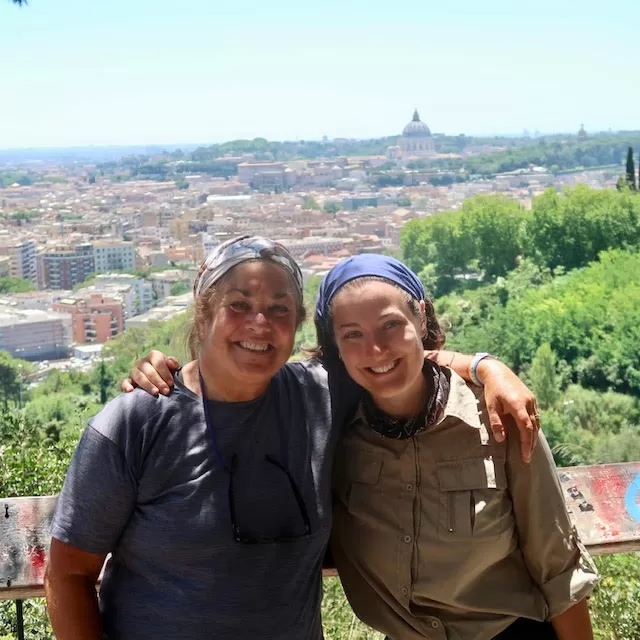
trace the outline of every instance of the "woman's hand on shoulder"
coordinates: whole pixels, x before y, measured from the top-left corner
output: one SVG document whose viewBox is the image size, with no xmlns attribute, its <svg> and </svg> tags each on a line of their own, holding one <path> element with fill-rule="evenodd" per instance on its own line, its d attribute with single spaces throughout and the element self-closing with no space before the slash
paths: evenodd
<svg viewBox="0 0 640 640">
<path fill-rule="evenodd" d="M 126 392 L 133 391 L 136 386 L 150 394 L 156 396 L 160 393 L 164 395 L 170 395 L 173 385 L 173 373 L 179 367 L 179 363 L 175 358 L 166 355 L 162 352 L 157 350 L 151 350 L 145 357 L 136 361 L 131 370 L 128 378 L 121 381 L 121 391 Z"/>
<path fill-rule="evenodd" d="M 508 366 L 496 359 L 485 358 L 478 365 L 477 374 L 484 386 L 484 393 L 490 424 L 496 440 L 503 441 L 506 435 L 506 422 L 509 417 L 515 422 L 520 434 L 522 459 L 526 462 L 530 462 L 532 453 L 536 445 L 540 426 L 539 413 L 535 396 L 531 391 Z"/>
</svg>

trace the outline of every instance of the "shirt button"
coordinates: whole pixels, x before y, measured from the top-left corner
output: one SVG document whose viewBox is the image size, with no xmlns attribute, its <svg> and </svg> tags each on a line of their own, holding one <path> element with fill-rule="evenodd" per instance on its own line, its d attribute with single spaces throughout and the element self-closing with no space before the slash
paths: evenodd
<svg viewBox="0 0 640 640">
<path fill-rule="evenodd" d="M 408 593 L 408 588 L 404 587 L 401 590 L 401 591 L 403 595 L 407 595 Z"/>
<path fill-rule="evenodd" d="M 408 491 L 412 491 L 413 489 L 413 485 L 409 483 L 409 484 L 406 485 L 406 490 Z"/>
<path fill-rule="evenodd" d="M 435 629 L 439 627 L 439 622 L 434 620 L 434 621 L 431 622 L 431 627 Z"/>
<path fill-rule="evenodd" d="M 405 535 L 403 539 L 404 543 L 408 543 L 407 544 L 411 542 L 411 536 L 407 535 Z"/>
</svg>

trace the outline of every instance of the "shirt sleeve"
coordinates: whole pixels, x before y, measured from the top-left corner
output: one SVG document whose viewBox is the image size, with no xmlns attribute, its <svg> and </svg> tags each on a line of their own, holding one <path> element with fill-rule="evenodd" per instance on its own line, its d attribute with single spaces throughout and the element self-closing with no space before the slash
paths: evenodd
<svg viewBox="0 0 640 640">
<path fill-rule="evenodd" d="M 520 439 L 513 433 L 508 439 L 507 474 L 520 546 L 529 572 L 544 594 L 549 608 L 549 618 L 553 618 L 588 596 L 593 590 L 598 580 L 596 568 L 568 515 L 551 450 L 541 431 L 530 464 L 523 464 L 520 453 Z"/>
<path fill-rule="evenodd" d="M 114 549 L 135 507 L 137 491 L 137 482 L 124 454 L 116 444 L 90 424 L 85 430 L 73 456 L 56 508 L 51 527 L 51 536 L 86 552 L 105 555 Z"/>
</svg>

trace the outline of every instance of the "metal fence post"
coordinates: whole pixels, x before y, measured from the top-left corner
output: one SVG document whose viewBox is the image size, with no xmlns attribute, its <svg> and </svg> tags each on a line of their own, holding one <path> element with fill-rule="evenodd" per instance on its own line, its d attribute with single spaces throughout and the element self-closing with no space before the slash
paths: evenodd
<svg viewBox="0 0 640 640">
<path fill-rule="evenodd" d="M 23 603 L 22 600 L 15 600 L 16 608 L 17 630 L 18 640 L 25 640 L 24 631 Z"/>
</svg>

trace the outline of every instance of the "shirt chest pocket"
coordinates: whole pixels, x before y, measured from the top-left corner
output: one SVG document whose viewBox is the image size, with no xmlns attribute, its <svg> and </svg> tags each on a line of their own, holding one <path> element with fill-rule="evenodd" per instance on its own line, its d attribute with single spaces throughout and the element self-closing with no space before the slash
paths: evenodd
<svg viewBox="0 0 640 640">
<path fill-rule="evenodd" d="M 495 539 L 510 528 L 512 522 L 511 511 L 511 504 L 507 488 L 504 460 L 489 457 L 440 462 L 436 463 L 436 467 L 439 489 L 438 538 L 449 540 L 488 540 Z"/>
<path fill-rule="evenodd" d="M 365 508 L 375 500 L 374 495 L 380 478 L 382 466 L 382 458 L 377 455 L 360 453 L 352 459 L 347 472 L 348 484 L 348 505 L 350 509 L 357 509 L 361 507 Z"/>
</svg>

